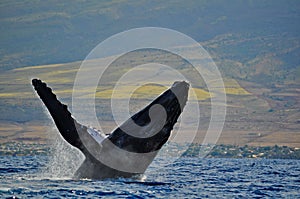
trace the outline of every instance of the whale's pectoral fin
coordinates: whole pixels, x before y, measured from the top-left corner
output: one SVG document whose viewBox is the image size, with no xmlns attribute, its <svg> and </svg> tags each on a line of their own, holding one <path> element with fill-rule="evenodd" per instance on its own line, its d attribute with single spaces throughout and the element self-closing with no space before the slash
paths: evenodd
<svg viewBox="0 0 300 199">
<path fill-rule="evenodd" d="M 72 117 L 70 112 L 68 110 L 67 105 L 63 104 L 57 99 L 56 95 L 52 92 L 51 88 L 47 87 L 47 84 L 37 79 L 33 79 L 32 84 L 37 93 L 49 111 L 59 131 L 65 140 L 72 145 L 80 149 L 82 148 L 82 144 L 77 131 L 76 126 L 77 126 L 81 125 L 75 121 Z"/>
<path fill-rule="evenodd" d="M 157 151 L 165 144 L 170 136 L 171 132 L 179 117 L 183 109 L 187 102 L 188 96 L 189 84 L 183 81 L 181 82 L 175 82 L 170 89 L 167 90 L 159 96 L 143 109 L 135 114 L 116 129 L 108 136 L 108 139 L 115 145 L 124 150 L 136 153 L 147 153 Z M 152 115 L 152 118 L 149 117 Z"/>
</svg>

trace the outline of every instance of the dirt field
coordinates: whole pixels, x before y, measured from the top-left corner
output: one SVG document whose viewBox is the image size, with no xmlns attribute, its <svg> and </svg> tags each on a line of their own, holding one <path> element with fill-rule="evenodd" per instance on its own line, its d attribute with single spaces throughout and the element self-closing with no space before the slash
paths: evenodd
<svg viewBox="0 0 300 199">
<path fill-rule="evenodd" d="M 203 143 L 204 138 L 206 137 L 206 143 L 213 143 L 217 140 L 217 144 L 239 145 L 241 146 L 245 145 L 254 146 L 272 146 L 276 145 L 281 146 L 300 147 L 300 132 L 292 132 L 276 131 L 272 132 L 268 131 L 230 131 L 226 130 L 222 131 L 218 139 L 215 132 L 211 132 L 208 135 L 206 131 L 200 131 L 196 133 L 191 131 L 187 130 L 183 132 L 176 132 L 176 129 L 169 140 L 180 142 L 188 142 Z M 14 142 L 33 143 L 47 143 L 53 136 L 57 131 L 53 124 L 50 120 L 48 123 L 44 124 L 38 122 L 16 123 L 1 122 L 0 129 L 0 134 L 1 138 L 0 143 Z M 109 132 L 113 130 L 115 125 L 113 122 L 103 122 L 102 125 L 104 132 Z"/>
</svg>

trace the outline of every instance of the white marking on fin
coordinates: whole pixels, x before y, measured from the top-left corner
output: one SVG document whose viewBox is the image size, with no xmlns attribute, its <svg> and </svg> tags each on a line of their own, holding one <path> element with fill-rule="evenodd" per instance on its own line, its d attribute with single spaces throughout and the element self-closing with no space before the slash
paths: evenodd
<svg viewBox="0 0 300 199">
<path fill-rule="evenodd" d="M 106 136 L 100 132 L 95 129 L 91 128 L 87 128 L 87 132 L 95 139 L 93 140 L 96 140 L 100 145 L 102 142 L 107 136 Z"/>
</svg>

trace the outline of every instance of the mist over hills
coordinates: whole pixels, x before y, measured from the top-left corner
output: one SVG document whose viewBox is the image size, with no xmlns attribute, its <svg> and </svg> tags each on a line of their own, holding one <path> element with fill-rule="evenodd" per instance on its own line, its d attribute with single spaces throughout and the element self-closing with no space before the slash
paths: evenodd
<svg viewBox="0 0 300 199">
<path fill-rule="evenodd" d="M 278 76 L 296 79 L 295 72 L 299 73 L 300 34 L 299 17 L 300 1 L 284 1 L 280 0 L 264 1 L 242 1 L 238 0 L 224 1 L 220 0 L 206 1 L 182 1 L 178 0 L 172 1 L 89 1 L 16 1 L 0 1 L 0 25 L 1 31 L 0 44 L 2 48 L 0 52 L 1 60 L 1 70 L 5 70 L 32 65 L 36 65 L 71 62 L 81 60 L 100 42 L 112 35 L 125 30 L 139 27 L 154 26 L 174 29 L 190 36 L 201 43 L 213 56 L 216 61 L 220 62 L 219 67 L 223 72 L 236 78 L 251 80 L 256 79 L 266 81 L 261 76 L 271 78 L 272 81 L 277 80 Z"/>
</svg>

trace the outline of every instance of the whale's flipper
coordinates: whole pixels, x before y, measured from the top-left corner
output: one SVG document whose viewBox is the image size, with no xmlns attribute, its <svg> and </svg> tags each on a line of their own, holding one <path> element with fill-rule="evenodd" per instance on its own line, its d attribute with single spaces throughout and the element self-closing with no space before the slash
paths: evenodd
<svg viewBox="0 0 300 199">
<path fill-rule="evenodd" d="M 178 119 L 183 109 L 186 104 L 188 95 L 189 84 L 185 82 L 175 82 L 172 87 L 163 93 L 159 96 L 147 106 L 143 109 L 134 115 L 126 121 L 109 135 L 108 138 L 110 141 L 119 147 L 130 152 L 141 153 L 147 153 L 157 151 L 166 143 L 174 126 Z M 138 137 L 142 135 L 148 135 L 144 137 Z M 164 110 L 163 111 L 159 110 L 159 107 Z M 155 132 L 151 134 L 149 135 L 149 132 Z M 149 115 L 153 115 L 151 119 Z M 157 104 L 159 106 L 157 109 Z"/>
<path fill-rule="evenodd" d="M 51 88 L 47 87 L 47 84 L 37 79 L 32 79 L 32 84 L 37 93 L 47 108 L 53 119 L 59 131 L 65 140 L 72 145 L 76 147 L 81 149 L 82 145 L 81 141 L 77 132 L 76 127 L 75 125 L 79 125 L 72 117 L 70 112 L 68 110 L 67 105 L 63 104 L 59 101 L 54 93 L 53 93 Z"/>
</svg>

